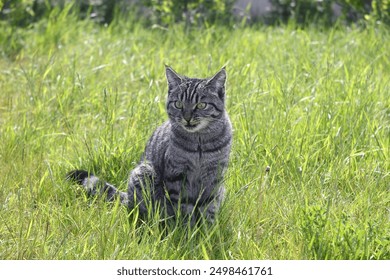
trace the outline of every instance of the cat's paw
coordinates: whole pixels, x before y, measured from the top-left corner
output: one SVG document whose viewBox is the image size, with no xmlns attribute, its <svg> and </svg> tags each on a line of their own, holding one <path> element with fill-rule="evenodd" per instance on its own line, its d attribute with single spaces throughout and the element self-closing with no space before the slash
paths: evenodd
<svg viewBox="0 0 390 280">
<path fill-rule="evenodd" d="M 83 170 L 75 170 L 68 172 L 66 175 L 66 180 L 75 182 L 81 185 L 82 185 L 85 179 L 93 175 L 87 171 Z"/>
</svg>

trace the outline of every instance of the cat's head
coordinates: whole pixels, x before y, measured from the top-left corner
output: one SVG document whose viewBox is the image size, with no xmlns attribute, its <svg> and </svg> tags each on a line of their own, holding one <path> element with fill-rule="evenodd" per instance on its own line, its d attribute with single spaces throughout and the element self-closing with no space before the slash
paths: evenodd
<svg viewBox="0 0 390 280">
<path fill-rule="evenodd" d="M 212 77 L 203 79 L 191 78 L 178 74 L 171 68 L 166 65 L 166 74 L 168 85 L 167 112 L 171 122 L 179 125 L 185 130 L 189 132 L 197 132 L 202 130 L 207 127 L 211 123 L 221 118 L 224 114 L 226 72 L 224 67 Z"/>
</svg>

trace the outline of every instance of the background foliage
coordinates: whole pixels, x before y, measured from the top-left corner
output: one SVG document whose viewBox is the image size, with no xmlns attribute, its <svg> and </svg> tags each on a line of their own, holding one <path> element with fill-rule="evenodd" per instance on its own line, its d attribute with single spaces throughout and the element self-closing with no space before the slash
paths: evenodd
<svg viewBox="0 0 390 280">
<path fill-rule="evenodd" d="M 231 21 L 231 13 L 234 0 L 188 0 L 184 1 L 178 0 L 143 0 L 142 2 L 146 7 L 150 7 L 153 15 L 152 21 L 163 25 L 179 22 L 184 22 L 188 25 L 194 24 L 198 25 L 204 23 L 227 22 Z"/>
<path fill-rule="evenodd" d="M 0 18 L 13 25 L 26 26 L 43 18 L 48 18 L 51 10 L 57 8 L 63 8 L 66 4 L 73 3 L 73 9 L 77 10 L 81 18 L 89 17 L 98 22 L 109 23 L 114 19 L 116 14 L 120 14 L 138 18 L 149 24 L 159 24 L 166 25 L 178 22 L 184 22 L 188 25 L 211 24 L 216 22 L 230 24 L 243 19 L 233 17 L 232 10 L 235 0 L 187 0 L 183 1 L 179 0 L 83 0 L 79 1 L 63 0 L 1 0 L 0 5 L 1 12 Z M 390 23 L 390 0 L 270 0 L 272 8 L 268 14 L 263 16 L 268 20 L 263 18 L 251 19 L 252 23 L 258 20 L 262 22 L 272 23 L 285 22 L 292 20 L 300 24 L 306 24 L 314 22 L 329 25 L 335 21 L 335 15 L 332 9 L 332 4 L 339 4 L 342 8 L 342 18 L 347 22 L 355 22 L 361 20 L 369 22 L 377 22 Z"/>
</svg>

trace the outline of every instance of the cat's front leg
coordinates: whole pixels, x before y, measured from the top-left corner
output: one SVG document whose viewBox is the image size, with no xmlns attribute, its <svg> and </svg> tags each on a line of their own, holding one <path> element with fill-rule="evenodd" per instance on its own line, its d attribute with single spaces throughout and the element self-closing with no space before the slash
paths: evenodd
<svg viewBox="0 0 390 280">
<path fill-rule="evenodd" d="M 224 196 L 225 190 L 223 186 L 221 186 L 217 189 L 216 194 L 215 194 L 210 197 L 211 198 L 207 204 L 200 205 L 199 207 L 199 211 L 200 215 L 204 217 L 208 222 L 213 223 L 214 223 L 216 214 L 217 214 L 220 207 L 222 203 Z"/>
<path fill-rule="evenodd" d="M 166 195 L 169 206 L 168 213 L 174 215 L 178 218 L 183 219 L 185 223 L 188 222 L 192 225 L 195 225 L 197 217 L 195 212 L 196 208 L 197 198 L 190 188 L 190 184 L 186 176 L 183 172 L 178 173 L 172 172 L 167 174 L 164 184 L 165 184 Z"/>
</svg>

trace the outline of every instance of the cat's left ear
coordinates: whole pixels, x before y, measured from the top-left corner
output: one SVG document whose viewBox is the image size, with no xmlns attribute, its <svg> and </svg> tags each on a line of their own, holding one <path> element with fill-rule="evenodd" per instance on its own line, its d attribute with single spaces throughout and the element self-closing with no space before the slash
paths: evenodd
<svg viewBox="0 0 390 280">
<path fill-rule="evenodd" d="M 206 85 L 215 88 L 220 98 L 223 99 L 225 94 L 225 85 L 227 76 L 226 71 L 224 66 L 222 69 L 211 78 L 208 80 Z"/>
<path fill-rule="evenodd" d="M 183 77 L 182 77 L 178 74 L 170 67 L 166 65 L 165 64 L 166 72 L 166 76 L 168 84 L 169 92 L 174 88 L 178 86 L 182 83 L 183 79 Z"/>
</svg>

